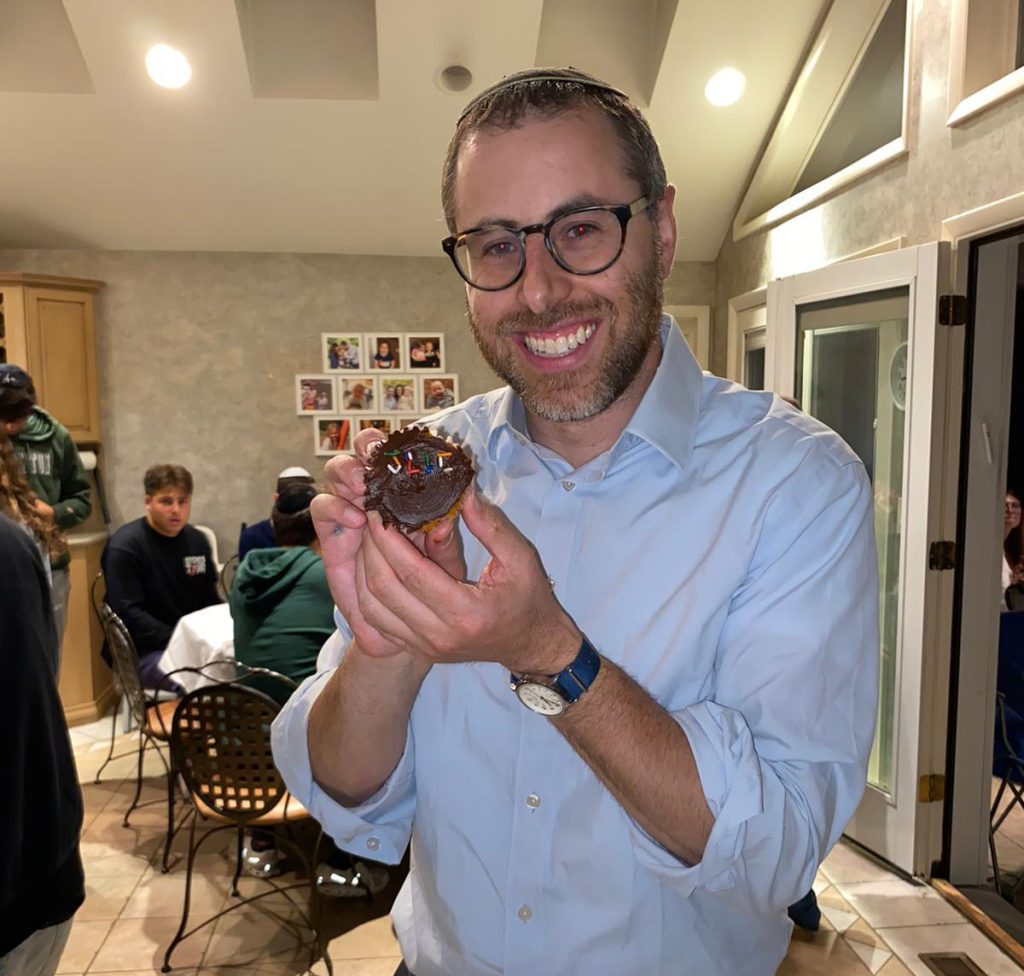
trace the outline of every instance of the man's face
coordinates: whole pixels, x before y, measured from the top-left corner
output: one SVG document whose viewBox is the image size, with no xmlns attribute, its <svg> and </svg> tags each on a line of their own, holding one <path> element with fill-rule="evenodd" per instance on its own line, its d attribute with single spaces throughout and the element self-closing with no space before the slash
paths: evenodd
<svg viewBox="0 0 1024 976">
<path fill-rule="evenodd" d="M 489 364 L 522 398 L 530 413 L 555 422 L 583 420 L 603 412 L 628 388 L 648 361 L 653 376 L 662 299 L 662 282 L 670 270 L 675 248 L 675 229 L 672 211 L 674 192 L 670 187 L 660 204 L 631 219 L 620 259 L 607 270 L 591 277 L 574 275 L 561 269 L 546 251 L 541 234 L 530 235 L 526 242 L 527 265 L 519 281 L 501 292 L 486 292 L 467 286 L 467 306 L 476 341 Z M 641 187 L 625 174 L 620 143 L 611 123 L 595 110 L 583 110 L 552 119 L 531 121 L 509 131 L 476 133 L 461 148 L 454 195 L 458 230 L 497 222 L 519 226 L 546 222 L 562 212 L 584 206 L 629 204 L 641 195 Z M 574 335 L 576 348 L 549 356 L 530 349 L 526 342 L 567 339 Z"/>
<path fill-rule="evenodd" d="M 2 422 L 6 432 L 9 437 L 13 437 L 20 433 L 26 424 L 28 419 L 28 415 L 18 420 Z"/>
<path fill-rule="evenodd" d="M 157 491 L 154 495 L 145 495 L 145 507 L 147 523 L 159 534 L 169 537 L 176 537 L 188 522 L 191 508 L 191 496 L 176 488 L 168 488 Z"/>
</svg>

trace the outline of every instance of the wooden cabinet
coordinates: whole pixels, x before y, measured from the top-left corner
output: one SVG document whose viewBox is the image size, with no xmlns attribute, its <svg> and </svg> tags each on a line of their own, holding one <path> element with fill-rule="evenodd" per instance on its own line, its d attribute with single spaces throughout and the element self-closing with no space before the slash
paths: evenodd
<svg viewBox="0 0 1024 976">
<path fill-rule="evenodd" d="M 68 429 L 76 443 L 94 444 L 100 441 L 99 403 L 96 371 L 93 296 L 104 284 L 98 281 L 21 273 L 0 273 L 0 360 L 21 365 L 33 377 L 39 404 Z"/>
<path fill-rule="evenodd" d="M 70 536 L 70 589 L 67 626 L 63 641 L 59 682 L 59 692 L 67 722 L 71 725 L 93 722 L 107 712 L 116 699 L 111 670 L 101 658 L 103 636 L 99 622 L 91 607 L 90 588 L 100 567 L 100 559 L 107 536 L 105 532 Z"/>
</svg>

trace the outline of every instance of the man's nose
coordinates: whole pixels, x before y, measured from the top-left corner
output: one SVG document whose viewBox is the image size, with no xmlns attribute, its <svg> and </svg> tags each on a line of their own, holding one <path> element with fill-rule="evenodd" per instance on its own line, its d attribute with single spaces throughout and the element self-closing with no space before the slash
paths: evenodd
<svg viewBox="0 0 1024 976">
<path fill-rule="evenodd" d="M 525 243 L 525 268 L 518 284 L 523 301 L 534 313 L 542 313 L 565 301 L 572 289 L 571 275 L 559 266 L 545 246 L 543 236 L 539 234 L 527 235 Z"/>
</svg>

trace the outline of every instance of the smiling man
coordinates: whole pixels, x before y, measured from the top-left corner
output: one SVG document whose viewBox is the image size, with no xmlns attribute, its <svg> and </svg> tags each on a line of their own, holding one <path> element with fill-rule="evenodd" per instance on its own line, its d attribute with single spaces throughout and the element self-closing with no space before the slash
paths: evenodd
<svg viewBox="0 0 1024 976">
<path fill-rule="evenodd" d="M 144 687 L 157 688 L 163 676 L 157 663 L 180 616 L 221 601 L 216 589 L 217 572 L 206 536 L 188 524 L 191 509 L 193 481 L 190 471 L 179 465 L 159 464 L 148 469 L 144 476 L 144 516 L 119 528 L 106 544 L 101 561 L 106 583 L 106 601 L 124 622 L 135 643 Z"/>
<path fill-rule="evenodd" d="M 857 457 L 835 434 L 767 393 L 755 393 L 701 372 L 678 329 L 660 309 L 675 250 L 674 195 L 648 124 L 626 96 L 595 78 L 570 69 L 523 71 L 479 95 L 460 116 L 444 167 L 443 203 L 451 235 L 443 244 L 466 288 L 469 318 L 478 346 L 509 386 L 432 415 L 429 422 L 464 445 L 478 470 L 458 520 L 411 539 L 364 513 L 361 461 L 336 458 L 326 470 L 331 492 L 313 503 L 340 628 L 321 653 L 318 672 L 291 699 L 274 728 L 276 756 L 291 789 L 345 849 L 396 863 L 412 838 L 412 869 L 391 913 L 405 959 L 399 973 L 630 976 L 773 974 L 785 952 L 791 928 L 785 909 L 803 894 L 860 800 L 876 717 L 877 575 L 869 484 Z M 378 434 L 363 431 L 356 448 L 365 455 Z"/>
</svg>

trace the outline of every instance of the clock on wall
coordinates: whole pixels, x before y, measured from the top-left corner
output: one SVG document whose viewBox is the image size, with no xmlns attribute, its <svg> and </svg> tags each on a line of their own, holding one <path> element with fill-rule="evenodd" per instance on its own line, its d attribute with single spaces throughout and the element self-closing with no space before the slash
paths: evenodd
<svg viewBox="0 0 1024 976">
<path fill-rule="evenodd" d="M 904 341 L 894 352 L 890 363 L 889 376 L 890 393 L 895 406 L 900 410 L 905 410 L 907 382 L 908 354 L 908 344 Z"/>
</svg>

